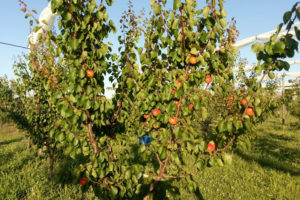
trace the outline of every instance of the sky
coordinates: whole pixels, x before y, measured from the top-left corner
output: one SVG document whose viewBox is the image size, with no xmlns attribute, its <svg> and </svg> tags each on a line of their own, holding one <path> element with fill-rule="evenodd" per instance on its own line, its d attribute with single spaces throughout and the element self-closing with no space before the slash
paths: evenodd
<svg viewBox="0 0 300 200">
<path fill-rule="evenodd" d="M 277 25 L 282 22 L 282 17 L 285 11 L 289 11 L 297 1 L 295 0 L 227 0 L 224 5 L 228 15 L 228 20 L 235 16 L 237 28 L 240 33 L 238 40 L 257 35 L 276 29 Z M 18 0 L 8 0 L 2 2 L 0 9 L 0 42 L 10 43 L 22 46 L 27 46 L 27 38 L 30 31 L 29 20 L 24 18 L 24 13 L 21 12 Z M 15 60 L 21 55 L 28 52 L 28 50 L 4 45 L 0 43 L 0 77 L 6 75 L 10 79 L 15 78 L 12 66 Z M 128 1 L 126 0 L 115 0 L 113 5 L 107 9 L 111 19 L 114 21 L 116 26 L 119 27 L 119 20 L 123 11 L 127 9 Z M 47 6 L 48 2 L 47 0 L 22 0 L 27 4 L 29 8 L 37 10 L 38 14 Z M 241 56 L 248 59 L 249 64 L 254 64 L 256 60 L 255 54 L 251 52 L 251 45 L 239 49 Z M 132 0 L 135 8 L 138 11 L 144 8 L 148 12 L 150 8 L 150 0 Z M 295 72 L 300 72 L 300 65 L 291 65 L 290 71 Z M 118 44 L 117 39 L 118 34 L 108 39 L 110 39 L 114 44 Z M 300 53 L 297 53 L 295 57 L 286 61 L 296 60 L 300 60 Z M 197 0 L 200 4 L 200 6 L 204 6 L 205 0 Z M 172 6 L 174 0 L 168 0 L 168 5 Z"/>
</svg>

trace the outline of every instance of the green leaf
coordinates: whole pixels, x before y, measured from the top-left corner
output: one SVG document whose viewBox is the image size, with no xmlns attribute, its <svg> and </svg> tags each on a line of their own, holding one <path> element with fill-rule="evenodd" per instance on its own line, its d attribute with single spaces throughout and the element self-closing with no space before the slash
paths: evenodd
<svg viewBox="0 0 300 200">
<path fill-rule="evenodd" d="M 177 10 L 181 5 L 181 0 L 174 0 L 173 3 L 173 10 Z"/>
<path fill-rule="evenodd" d="M 264 49 L 264 44 L 262 44 L 258 42 L 256 42 L 256 43 L 252 45 L 251 49 L 254 53 L 258 53 L 259 51 L 263 51 Z"/>
<path fill-rule="evenodd" d="M 201 108 L 202 114 L 201 112 L 202 116 L 202 120 L 206 121 L 205 120 L 207 119 L 208 115 L 207 109 L 204 107 Z"/>
<path fill-rule="evenodd" d="M 285 11 L 283 18 L 284 24 L 285 24 L 291 19 L 292 13 L 291 11 L 287 11 L 286 13 Z"/>
<path fill-rule="evenodd" d="M 221 133 L 225 131 L 226 131 L 226 125 L 224 121 L 222 119 L 220 122 L 219 120 L 218 127 L 218 131 Z"/>
<path fill-rule="evenodd" d="M 262 109 L 260 107 L 256 107 L 255 110 L 255 111 L 258 117 L 259 116 L 260 116 L 262 112 Z"/>
<path fill-rule="evenodd" d="M 70 46 L 72 50 L 76 50 L 78 48 L 79 44 L 79 40 L 75 38 L 72 38 L 69 43 L 69 47 Z"/>
<path fill-rule="evenodd" d="M 208 16 L 209 12 L 209 7 L 205 6 L 203 10 L 203 16 L 205 20 Z"/>
<path fill-rule="evenodd" d="M 141 153 L 145 151 L 146 149 L 145 145 L 142 144 L 142 146 L 141 144 L 138 150 L 139 153 Z"/>
<path fill-rule="evenodd" d="M 222 158 L 225 164 L 231 165 L 232 163 L 232 154 L 227 153 L 223 153 Z"/>
<path fill-rule="evenodd" d="M 226 28 L 227 24 L 228 24 L 226 20 L 225 19 L 221 19 L 220 21 L 220 25 L 224 28 Z"/>
<path fill-rule="evenodd" d="M 222 167 L 224 166 L 223 161 L 219 158 L 216 160 L 218 165 Z"/>
<path fill-rule="evenodd" d="M 194 55 L 198 55 L 198 52 L 196 48 L 192 48 L 190 53 Z"/>
<path fill-rule="evenodd" d="M 114 196 L 116 196 L 118 193 L 118 188 L 114 186 L 111 186 L 111 191 Z"/>
<path fill-rule="evenodd" d="M 261 103 L 259 102 L 261 102 L 259 97 L 255 97 L 254 100 L 254 105 L 257 106 Z"/>
<path fill-rule="evenodd" d="M 225 9 L 222 9 L 221 12 L 222 17 L 226 18 L 227 17 L 227 13 Z"/>
<path fill-rule="evenodd" d="M 273 52 L 276 53 L 280 53 L 278 54 L 284 53 L 285 47 L 285 43 L 281 41 L 279 42 L 277 42 L 273 47 Z"/>
<path fill-rule="evenodd" d="M 270 79 L 274 79 L 275 78 L 275 74 L 272 72 L 268 72 L 268 75 Z"/>
<path fill-rule="evenodd" d="M 63 0 L 52 0 L 51 3 L 52 13 L 54 10 L 52 9 L 55 9 L 63 4 Z"/>
<path fill-rule="evenodd" d="M 227 121 L 229 122 L 226 122 L 226 127 L 228 132 L 231 133 L 233 132 L 233 123 L 231 121 Z"/>
<path fill-rule="evenodd" d="M 128 169 L 125 173 L 125 179 L 129 180 L 130 178 L 131 180 L 131 171 L 129 170 Z"/>
<path fill-rule="evenodd" d="M 107 5 L 110 6 L 113 4 L 114 0 L 106 0 Z"/>
<path fill-rule="evenodd" d="M 296 34 L 297 39 L 300 40 L 300 31 L 295 25 L 294 29 Z"/>
</svg>

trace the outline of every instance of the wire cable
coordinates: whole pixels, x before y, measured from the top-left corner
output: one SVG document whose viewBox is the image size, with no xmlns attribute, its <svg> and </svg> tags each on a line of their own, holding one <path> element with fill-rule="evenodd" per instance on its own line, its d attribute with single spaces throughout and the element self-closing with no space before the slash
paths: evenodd
<svg viewBox="0 0 300 200">
<path fill-rule="evenodd" d="M 17 48 L 30 49 L 26 47 L 13 44 L 2 42 L 0 42 L 0 44 L 1 44 L 9 46 L 17 47 Z"/>
</svg>

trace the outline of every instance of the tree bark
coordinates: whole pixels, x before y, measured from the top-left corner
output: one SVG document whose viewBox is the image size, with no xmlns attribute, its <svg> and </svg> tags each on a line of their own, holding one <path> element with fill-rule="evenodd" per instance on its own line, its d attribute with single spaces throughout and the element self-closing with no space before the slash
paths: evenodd
<svg viewBox="0 0 300 200">
<path fill-rule="evenodd" d="M 54 164 L 54 154 L 50 152 L 49 153 L 50 162 L 49 171 L 49 175 L 51 180 L 53 176 L 53 170 L 54 166 L 53 168 Z"/>
<path fill-rule="evenodd" d="M 30 149 L 31 147 L 31 139 L 29 135 L 27 142 L 27 148 Z"/>
<path fill-rule="evenodd" d="M 94 149 L 94 153 L 98 153 L 99 151 L 97 144 L 97 140 L 96 142 L 93 132 L 93 124 L 91 120 L 91 117 L 89 111 L 86 111 L 86 112 L 88 119 L 88 126 L 87 124 L 89 135 L 90 141 Z"/>
</svg>

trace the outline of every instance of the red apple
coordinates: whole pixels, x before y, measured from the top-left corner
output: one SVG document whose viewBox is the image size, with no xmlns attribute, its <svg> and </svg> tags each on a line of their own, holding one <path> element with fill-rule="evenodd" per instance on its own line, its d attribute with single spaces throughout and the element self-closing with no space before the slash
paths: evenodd
<svg viewBox="0 0 300 200">
<path fill-rule="evenodd" d="M 189 61 L 191 62 L 189 63 L 193 65 L 197 63 L 197 58 L 195 56 L 191 56 Z"/>
<path fill-rule="evenodd" d="M 87 77 L 92 78 L 94 77 L 94 71 L 90 69 L 87 69 L 86 72 Z"/>
<path fill-rule="evenodd" d="M 154 117 L 155 116 L 156 117 L 157 116 L 159 116 L 157 115 L 161 112 L 160 111 L 159 109 L 154 109 L 152 113 Z"/>
<path fill-rule="evenodd" d="M 173 125 L 176 125 L 178 120 L 177 117 L 170 117 L 169 119 L 169 123 Z"/>
<path fill-rule="evenodd" d="M 80 183 L 82 186 L 86 185 L 87 181 L 87 178 L 83 177 L 80 181 Z"/>
<path fill-rule="evenodd" d="M 241 104 L 245 106 L 247 105 L 247 100 L 244 98 L 245 99 L 241 100 Z"/>
<path fill-rule="evenodd" d="M 146 120 L 149 116 L 148 114 L 144 114 L 143 116 Z"/>
<path fill-rule="evenodd" d="M 190 110 L 193 110 L 194 106 L 194 104 L 190 104 L 189 107 Z"/>
<path fill-rule="evenodd" d="M 204 81 L 208 84 L 212 82 L 212 79 L 210 75 L 206 75 L 206 80 Z"/>
<path fill-rule="evenodd" d="M 215 148 L 215 144 L 213 143 L 214 144 L 210 143 L 209 143 L 206 150 L 208 152 L 212 152 Z"/>
<path fill-rule="evenodd" d="M 182 82 L 181 81 L 177 81 L 176 84 L 177 87 L 180 88 L 182 87 Z"/>
<path fill-rule="evenodd" d="M 248 107 L 245 112 L 246 114 L 250 116 L 254 115 L 254 109 L 252 107 Z"/>
<path fill-rule="evenodd" d="M 175 106 L 178 107 L 180 103 L 180 102 L 176 100 L 177 101 L 174 101 Z"/>
<path fill-rule="evenodd" d="M 176 92 L 176 90 L 172 90 L 171 94 L 174 95 Z"/>
</svg>

